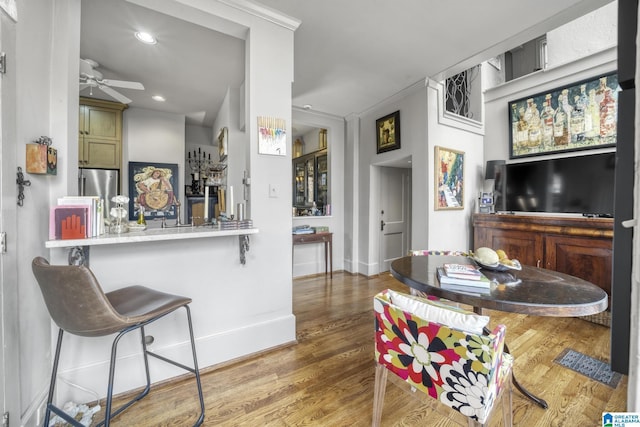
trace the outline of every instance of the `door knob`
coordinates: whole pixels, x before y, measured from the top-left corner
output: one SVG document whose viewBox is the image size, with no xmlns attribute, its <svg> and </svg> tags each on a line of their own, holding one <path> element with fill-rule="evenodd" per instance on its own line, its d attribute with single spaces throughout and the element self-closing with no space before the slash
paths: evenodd
<svg viewBox="0 0 640 427">
<path fill-rule="evenodd" d="M 381 227 L 381 231 L 383 231 L 386 224 L 382 219 L 380 223 Z"/>
</svg>

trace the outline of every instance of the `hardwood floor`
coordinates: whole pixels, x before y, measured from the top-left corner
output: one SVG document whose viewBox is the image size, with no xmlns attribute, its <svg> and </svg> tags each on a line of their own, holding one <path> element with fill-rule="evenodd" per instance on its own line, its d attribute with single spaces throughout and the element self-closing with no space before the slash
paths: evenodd
<svg viewBox="0 0 640 427">
<path fill-rule="evenodd" d="M 332 280 L 322 276 L 293 280 L 293 310 L 297 320 L 297 344 L 273 350 L 244 360 L 203 371 L 203 386 L 206 403 L 205 426 L 370 426 L 373 404 L 374 362 L 372 296 L 386 288 L 407 292 L 407 288 L 386 273 L 373 279 L 335 272 Z M 515 360 L 515 373 L 522 384 L 542 397 L 550 404 L 546 411 L 525 399 L 514 390 L 513 406 L 515 426 L 600 426 L 602 411 L 624 411 L 626 407 L 627 376 L 613 389 L 552 362 L 567 347 L 602 360 L 609 360 L 609 329 L 577 318 L 545 318 L 489 311 L 493 324 L 504 323 L 507 327 L 507 341 Z M 195 385 L 190 377 L 152 388 L 150 395 L 111 422 L 115 426 L 189 426 L 195 421 L 198 408 Z M 431 399 L 419 399 L 392 381 L 388 381 L 382 420 L 382 426 L 445 426 L 456 425 L 449 417 L 454 413 Z M 498 410 L 490 425 L 502 425 Z"/>
</svg>

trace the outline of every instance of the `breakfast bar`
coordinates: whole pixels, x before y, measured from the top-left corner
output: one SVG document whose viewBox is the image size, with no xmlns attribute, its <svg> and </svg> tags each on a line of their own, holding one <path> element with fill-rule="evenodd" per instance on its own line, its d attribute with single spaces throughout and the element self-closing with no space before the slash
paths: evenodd
<svg viewBox="0 0 640 427">
<path fill-rule="evenodd" d="M 273 292 L 273 288 L 256 285 L 247 273 L 247 268 L 257 268 L 266 261 L 247 251 L 249 236 L 260 236 L 257 228 L 229 230 L 222 230 L 207 226 L 193 227 L 151 228 L 147 230 L 105 235 L 86 239 L 46 241 L 46 247 L 50 249 L 49 259 L 52 265 L 62 265 L 77 261 L 90 252 L 90 269 L 106 293 L 131 285 L 142 285 L 164 293 L 182 295 L 192 299 L 191 310 L 200 368 L 206 368 L 268 347 L 275 328 L 283 328 L 288 331 L 294 327 L 293 317 L 283 314 L 275 319 L 263 320 L 259 301 L 269 298 L 262 293 Z M 76 356 L 61 361 L 60 374 L 70 382 L 92 390 L 102 390 L 109 365 L 106 348 L 110 345 L 109 339 L 93 338 L 88 341 L 70 335 L 65 338 L 65 348 Z M 191 350 L 184 334 L 186 328 L 183 317 L 171 312 L 169 321 L 161 326 L 149 325 L 145 330 L 155 350 L 180 360 L 187 360 Z M 139 344 L 134 337 L 123 337 L 118 350 L 118 378 L 115 393 L 127 392 L 145 383 L 138 366 Z M 154 381 L 161 381 L 182 374 L 171 366 L 152 363 Z M 60 396 L 67 400 L 86 401 L 85 393 L 61 382 L 56 387 Z M 243 264 L 238 249 L 239 239 L 242 251 L 246 252 L 247 263 Z M 255 336 L 266 337 L 256 341 Z M 55 342 L 52 336 L 52 350 Z"/>
<path fill-rule="evenodd" d="M 126 244 L 144 242 L 156 242 L 232 236 L 239 236 L 240 261 L 243 265 L 246 261 L 245 254 L 249 247 L 249 241 L 248 236 L 259 232 L 258 228 L 238 229 L 227 229 L 221 230 L 219 227 L 211 226 L 185 227 L 155 228 L 145 230 L 120 233 L 107 234 L 93 238 L 61 240 L 50 240 L 45 243 L 45 248 L 70 248 L 69 260 L 81 258 L 87 262 L 89 258 L 89 247 L 101 245 Z M 83 254 L 78 253 L 78 248 L 82 249 Z"/>
</svg>

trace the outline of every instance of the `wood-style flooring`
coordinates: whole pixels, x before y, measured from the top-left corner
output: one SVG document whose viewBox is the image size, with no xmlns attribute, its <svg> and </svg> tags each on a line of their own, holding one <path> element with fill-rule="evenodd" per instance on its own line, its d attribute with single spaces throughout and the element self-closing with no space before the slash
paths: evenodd
<svg viewBox="0 0 640 427">
<path fill-rule="evenodd" d="M 206 405 L 205 426 L 370 426 L 373 406 L 374 363 L 372 296 L 386 288 L 408 292 L 407 288 L 386 273 L 372 279 L 346 273 L 334 273 L 332 281 L 325 275 L 293 280 L 293 308 L 297 324 L 297 344 L 276 349 L 242 360 L 203 370 L 202 379 Z M 578 318 L 546 318 L 489 311 L 493 324 L 504 323 L 507 327 L 507 341 L 515 360 L 515 371 L 521 383 L 545 399 L 550 407 L 546 410 L 538 407 L 514 390 L 513 409 L 515 426 L 537 427 L 558 426 L 600 426 L 602 411 L 626 411 L 627 376 L 613 389 L 552 362 L 566 347 L 608 361 L 610 329 Z M 195 384 L 191 378 L 164 383 L 153 388 L 148 396 L 113 421 L 112 426 L 190 426 L 196 418 L 198 407 Z M 382 422 L 382 426 L 444 426 L 457 425 L 449 416 L 454 413 L 431 399 L 421 399 L 389 380 L 387 387 Z M 502 425 L 499 408 L 490 425 Z M 93 420 L 102 419 L 99 413 Z"/>
</svg>

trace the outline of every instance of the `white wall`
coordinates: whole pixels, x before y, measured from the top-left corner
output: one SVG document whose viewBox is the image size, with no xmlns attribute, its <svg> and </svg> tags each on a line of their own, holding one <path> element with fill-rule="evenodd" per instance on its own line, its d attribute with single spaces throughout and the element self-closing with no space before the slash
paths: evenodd
<svg viewBox="0 0 640 427">
<path fill-rule="evenodd" d="M 354 196 L 359 204 L 354 209 L 358 225 L 358 249 L 351 248 L 351 252 L 358 255 L 358 264 L 351 267 L 358 272 L 369 276 L 379 273 L 379 230 L 378 226 L 380 207 L 378 166 L 391 165 L 402 159 L 412 158 L 412 206 L 411 247 L 418 249 L 469 249 L 470 218 L 475 209 L 475 198 L 479 189 L 478 176 L 483 163 L 482 148 L 482 127 L 472 121 L 466 120 L 458 121 L 445 118 L 442 109 L 442 86 L 438 83 L 430 81 L 425 84 L 417 84 L 360 116 L 357 138 L 358 150 L 358 168 Z M 465 152 L 464 188 L 464 210 L 435 211 L 435 196 L 434 155 L 435 145 Z M 375 120 L 396 110 L 400 110 L 401 136 L 401 149 L 376 154 Z"/>
<path fill-rule="evenodd" d="M 509 161 L 509 136 L 507 123 L 509 115 L 508 106 L 509 101 L 560 87 L 616 70 L 616 48 L 611 48 L 593 54 L 587 57 L 559 66 L 527 75 L 489 90 L 485 94 L 485 115 L 486 113 L 484 155 L 487 160 L 502 159 Z M 546 158 L 576 156 L 576 153 L 564 153 L 554 155 L 538 157 Z M 616 149 L 607 148 L 603 149 L 589 150 L 589 154 L 606 151 L 612 151 Z M 528 161 L 520 159 L 519 161 Z"/>
<path fill-rule="evenodd" d="M 508 117 L 507 105 L 508 101 L 539 93 L 616 70 L 617 47 L 617 0 L 606 5 L 573 21 L 547 33 L 548 53 L 548 68 L 522 77 L 487 90 L 485 94 L 486 133 L 485 138 L 485 159 L 509 159 L 508 128 L 505 124 Z M 574 152 L 546 157 L 562 157 L 575 155 Z M 588 152 L 612 151 L 612 149 L 603 149 Z"/>
<path fill-rule="evenodd" d="M 483 152 L 484 140 L 481 127 L 469 121 L 454 122 L 445 118 L 442 109 L 443 104 L 442 85 L 438 83 L 430 82 L 428 101 L 428 142 L 429 150 L 427 154 L 427 189 L 429 190 L 428 205 L 427 239 L 424 243 L 420 241 L 414 242 L 414 248 L 419 249 L 444 250 L 462 250 L 473 249 L 470 236 L 472 236 L 471 216 L 477 210 L 476 201 L 483 184 L 482 173 L 484 162 Z M 464 209 L 458 210 L 435 210 L 435 199 L 436 195 L 435 184 L 435 146 L 453 149 L 464 153 Z"/>
<path fill-rule="evenodd" d="M 412 228 L 411 239 L 412 245 L 426 241 L 429 192 L 428 183 L 429 159 L 427 134 L 427 90 L 423 82 L 398 94 L 386 102 L 359 116 L 358 155 L 358 167 L 356 181 L 357 192 L 354 196 L 358 203 L 357 212 L 358 233 L 360 237 L 357 241 L 359 258 L 357 264 L 353 266 L 357 272 L 369 276 L 379 273 L 379 229 L 377 225 L 380 219 L 379 172 L 375 166 L 383 166 L 407 158 L 412 158 L 414 166 L 412 172 Z M 376 119 L 400 110 L 401 141 L 399 149 L 379 154 L 376 153 Z"/>
<path fill-rule="evenodd" d="M 249 174 L 248 161 L 248 146 L 250 143 L 247 133 L 239 128 L 239 117 L 244 114 L 244 110 L 240 111 L 240 99 L 241 93 L 238 88 L 228 88 L 227 93 L 214 122 L 213 129 L 213 143 L 217 146 L 218 142 L 217 138 L 222 128 L 227 127 L 227 159 L 223 162 L 227 164 L 226 173 L 226 178 L 227 192 L 233 189 L 234 205 L 234 215 L 237 215 L 237 203 L 245 203 L 245 215 L 248 220 L 251 215 L 251 201 L 249 195 L 249 187 L 245 188 L 243 184 L 243 179 L 245 171 Z M 226 208 L 231 209 L 231 205 Z"/>
<path fill-rule="evenodd" d="M 135 194 L 129 194 L 129 162 L 169 163 L 178 165 L 177 188 L 183 207 L 185 206 L 184 189 L 185 182 L 179 178 L 184 176 L 185 166 L 185 115 L 167 113 L 134 107 L 124 110 L 123 121 L 123 157 L 121 183 L 121 193 L 133 198 Z M 150 223 L 149 226 L 159 226 L 159 220 L 157 224 Z"/>
<path fill-rule="evenodd" d="M 261 232 L 252 236 L 246 265 L 239 264 L 238 238 L 203 239 L 189 244 L 182 242 L 104 246 L 91 252 L 91 265 L 100 281 L 108 288 L 142 281 L 160 289 L 189 294 L 193 299 L 194 325 L 201 367 L 295 341 L 295 318 L 292 313 L 291 244 L 291 216 L 290 197 L 269 198 L 267 188 L 271 184 L 286 191 L 290 184 L 291 144 L 288 140 L 288 156 L 268 156 L 257 153 L 257 116 L 283 118 L 291 130 L 291 85 L 293 77 L 293 31 L 300 22 L 274 14 L 267 20 L 258 18 L 255 13 L 219 3 L 194 0 L 136 0 L 135 3 L 238 36 L 247 36 L 246 92 L 247 163 L 253 182 L 250 190 L 252 219 Z M 176 117 L 165 117 L 171 125 L 163 125 L 160 135 L 152 128 L 159 125 L 157 115 L 131 108 L 126 113 L 137 120 L 129 120 L 126 127 L 127 162 L 144 160 L 179 164 L 184 169 L 184 119 Z M 80 8 L 78 0 L 59 0 L 59 4 L 68 4 L 67 19 L 53 22 L 64 22 L 64 27 L 55 27 L 65 41 L 55 47 L 62 53 L 71 50 L 68 62 L 56 68 L 57 76 L 72 77 L 73 87 L 67 87 L 63 99 L 75 106 L 73 110 L 62 110 L 55 117 L 63 129 L 72 131 L 74 138 L 68 140 L 69 150 L 77 150 L 77 68 Z M 103 396 L 107 354 L 103 340 L 92 341 L 69 339 L 71 357 L 63 366 L 72 381 L 95 390 Z M 180 322 L 177 318 L 175 327 L 160 328 L 165 336 L 157 346 L 188 361 L 188 349 L 178 337 Z M 125 342 L 119 372 L 120 382 L 116 387 L 117 392 L 130 388 L 139 364 L 130 362 L 128 346 Z M 94 398 L 61 385 L 57 398 L 63 402 L 76 396 L 85 401 Z M 66 250 L 54 249 L 48 254 L 55 263 L 66 263 Z M 174 369 L 153 369 L 154 381 L 174 375 Z M 59 169 L 58 180 L 71 176 L 76 168 L 66 164 Z M 55 188 L 50 197 L 50 201 L 69 192 L 69 188 Z M 47 234 L 44 228 L 36 246 L 42 247 Z M 32 273 L 25 270 L 25 275 L 33 285 Z M 279 46 L 277 56 L 272 54 L 272 46 Z M 50 358 L 45 345 L 41 353 Z M 71 164 L 78 164 L 76 154 Z M 42 309 L 36 315 L 44 316 Z"/>
<path fill-rule="evenodd" d="M 548 57 L 548 67 L 550 68 L 569 63 L 597 52 L 617 45 L 617 0 L 612 2 L 575 20 L 547 33 Z"/>
<path fill-rule="evenodd" d="M 198 151 L 198 149 L 212 155 L 212 161 L 217 161 L 218 151 L 217 146 L 213 144 L 214 140 L 212 128 L 198 125 L 185 125 L 185 152 L 190 153 L 193 159 L 193 153 Z M 192 181 L 191 171 L 187 160 L 185 160 L 185 165 L 183 177 L 183 181 L 184 185 L 190 185 Z M 187 153 L 183 155 L 187 158 Z"/>
<path fill-rule="evenodd" d="M 17 208 L 17 230 L 2 230 L 10 233 L 8 238 L 17 240 L 19 325 L 20 383 L 20 414 L 14 414 L 17 423 L 32 416 L 47 387 L 50 373 L 49 338 L 49 318 L 38 287 L 31 272 L 31 261 L 36 255 L 47 255 L 43 242 L 48 235 L 49 189 L 65 180 L 64 176 L 35 175 L 26 173 L 24 178 L 31 181 L 31 186 L 25 188 L 24 206 Z M 53 137 L 53 146 L 58 149 L 59 165 L 75 157 L 77 165 L 77 143 L 74 154 L 68 152 L 67 141 L 51 128 L 50 107 L 57 105 L 57 100 L 51 92 L 52 84 L 50 78 L 55 81 L 57 76 L 49 76 L 49 69 L 52 59 L 51 45 L 41 41 L 53 39 L 52 19 L 54 8 L 51 2 L 42 0 L 33 2 L 18 2 L 19 21 L 17 25 L 16 44 L 17 56 L 8 60 L 16 61 L 16 79 L 17 101 L 15 106 L 17 132 L 15 141 L 3 141 L 3 144 L 16 143 L 17 163 L 25 172 L 25 145 L 44 135 Z M 4 201 L 15 204 L 15 199 Z M 75 133 L 72 138 L 78 139 Z M 26 56 L 22 52 L 31 53 Z M 11 167 L 15 172 L 15 164 Z"/>
</svg>

